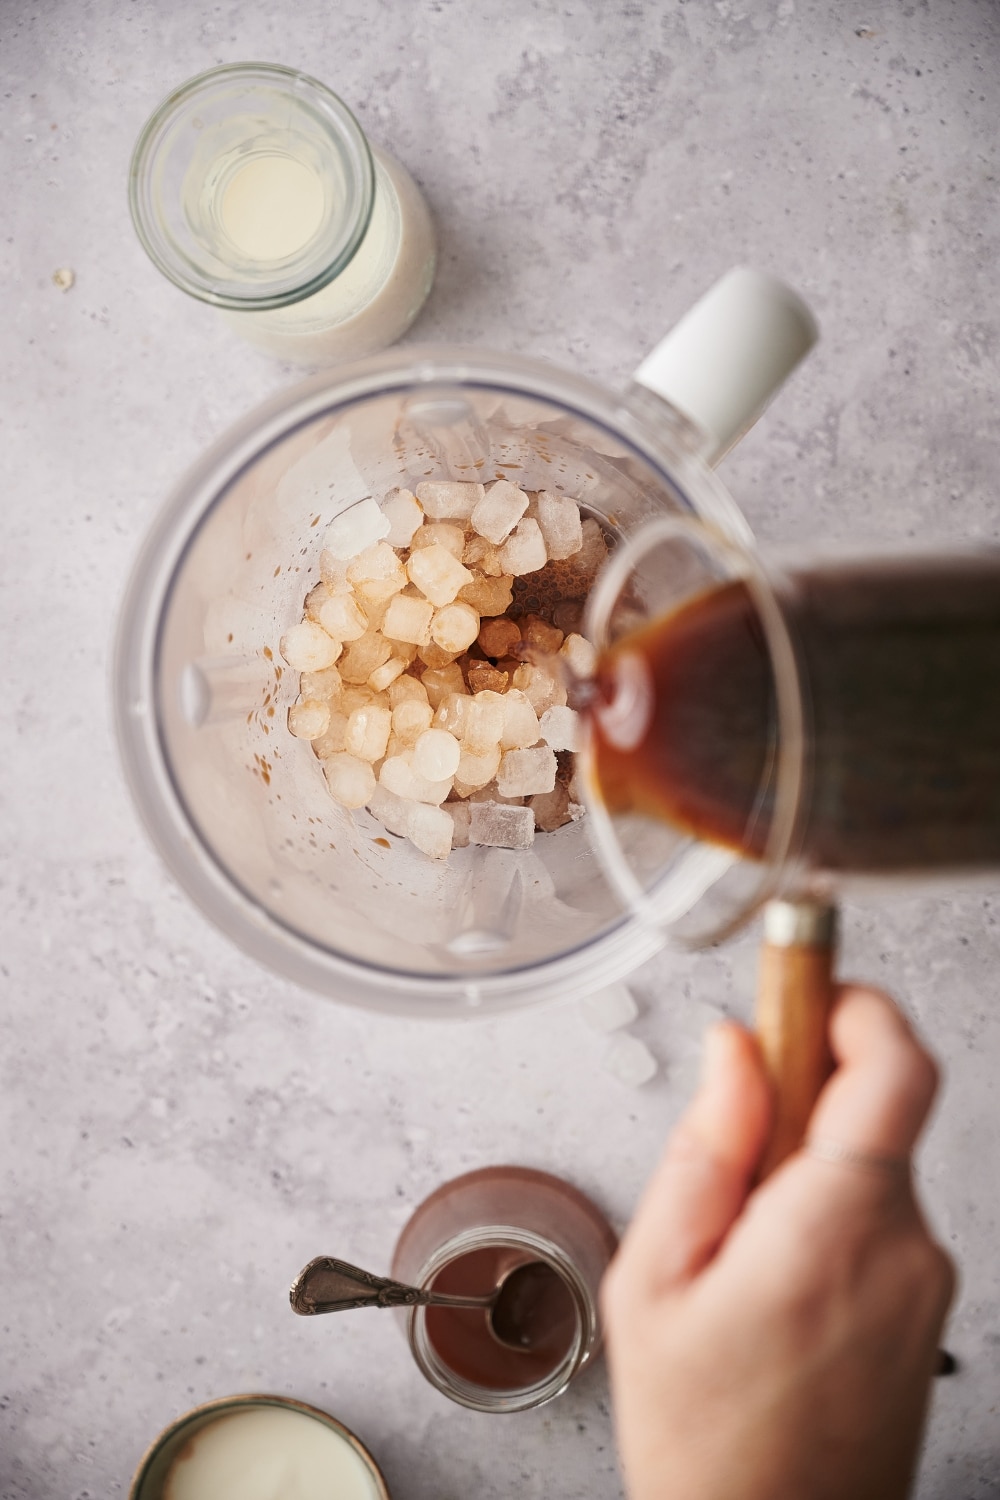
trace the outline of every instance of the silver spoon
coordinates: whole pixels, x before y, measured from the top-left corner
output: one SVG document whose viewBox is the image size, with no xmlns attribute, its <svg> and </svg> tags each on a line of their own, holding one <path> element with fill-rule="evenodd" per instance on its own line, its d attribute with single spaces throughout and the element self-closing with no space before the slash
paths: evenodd
<svg viewBox="0 0 1000 1500">
<path fill-rule="evenodd" d="M 491 1294 L 476 1297 L 435 1292 L 381 1277 L 333 1257 L 317 1257 L 304 1267 L 289 1290 L 290 1304 L 297 1314 L 310 1316 L 368 1307 L 444 1306 L 485 1310 L 491 1334 L 503 1345 L 524 1351 L 536 1342 L 533 1325 L 535 1311 L 554 1282 L 565 1288 L 556 1270 L 540 1260 L 517 1264 L 503 1275 Z"/>
</svg>

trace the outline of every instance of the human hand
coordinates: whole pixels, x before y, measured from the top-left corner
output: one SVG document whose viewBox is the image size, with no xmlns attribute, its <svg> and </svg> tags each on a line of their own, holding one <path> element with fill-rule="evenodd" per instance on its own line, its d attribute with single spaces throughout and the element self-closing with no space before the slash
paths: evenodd
<svg viewBox="0 0 1000 1500">
<path fill-rule="evenodd" d="M 751 1034 L 729 1022 L 709 1033 L 703 1084 L 676 1129 L 601 1288 L 619 1447 L 630 1500 L 897 1500 L 911 1481 L 944 1317 L 955 1287 L 951 1262 L 929 1234 L 913 1194 L 908 1161 L 936 1090 L 936 1067 L 889 998 L 871 989 L 842 987 L 831 1020 L 831 1045 L 837 1066 L 815 1106 L 808 1135 L 813 1148 L 791 1156 L 761 1187 L 751 1186 L 770 1126 L 770 1090 Z"/>
</svg>

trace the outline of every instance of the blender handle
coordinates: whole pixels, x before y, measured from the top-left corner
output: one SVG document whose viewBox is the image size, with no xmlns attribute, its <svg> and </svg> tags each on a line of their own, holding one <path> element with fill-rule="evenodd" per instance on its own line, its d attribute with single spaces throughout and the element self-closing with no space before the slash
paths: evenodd
<svg viewBox="0 0 1000 1500">
<path fill-rule="evenodd" d="M 771 399 L 818 338 L 818 325 L 810 310 L 798 294 L 772 275 L 738 266 L 724 275 L 685 315 L 638 367 L 633 380 L 656 393 L 692 422 L 706 437 L 699 455 L 713 467 L 761 415 Z"/>
<path fill-rule="evenodd" d="M 835 908 L 823 902 L 804 900 L 771 900 L 764 911 L 764 944 L 761 954 L 755 1017 L 756 1034 L 773 1091 L 774 1113 L 770 1137 L 756 1179 L 762 1181 L 802 1144 L 813 1107 L 834 1063 L 828 1041 L 828 1023 L 835 990 L 833 977 L 836 919 Z"/>
</svg>

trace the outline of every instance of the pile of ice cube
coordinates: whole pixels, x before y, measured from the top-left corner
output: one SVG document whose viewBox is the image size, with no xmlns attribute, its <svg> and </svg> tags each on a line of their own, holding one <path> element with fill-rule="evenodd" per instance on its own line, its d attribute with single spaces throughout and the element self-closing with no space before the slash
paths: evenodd
<svg viewBox="0 0 1000 1500">
<path fill-rule="evenodd" d="M 287 716 L 290 733 L 311 742 L 334 800 L 349 810 L 367 807 L 387 831 L 404 836 L 429 857 L 445 860 L 452 848 L 473 844 L 527 849 L 538 829 L 551 832 L 583 812 L 567 755 L 577 747 L 579 720 L 568 704 L 561 667 L 581 678 L 593 672 L 594 649 L 580 634 L 564 632 L 538 614 L 509 618 L 515 579 L 558 566 L 562 583 L 582 599 L 608 549 L 599 523 L 582 518 L 577 500 L 551 492 L 528 493 L 504 478 L 490 484 L 435 481 L 363 500 L 338 515 L 327 531 L 320 559 L 321 580 L 306 596 L 303 619 L 282 637 L 279 650 L 290 667 L 300 672 L 300 697 Z"/>
</svg>

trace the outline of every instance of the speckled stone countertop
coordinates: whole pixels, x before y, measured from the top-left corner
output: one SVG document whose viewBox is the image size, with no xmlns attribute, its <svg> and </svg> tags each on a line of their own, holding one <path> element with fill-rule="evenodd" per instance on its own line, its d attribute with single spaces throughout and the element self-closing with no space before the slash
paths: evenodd
<svg viewBox="0 0 1000 1500">
<path fill-rule="evenodd" d="M 440 230 L 440 276 L 411 340 L 466 342 L 542 356 L 616 386 L 710 281 L 734 262 L 771 268 L 804 292 L 823 325 L 821 346 L 721 471 L 763 542 L 1000 538 L 1000 196 L 997 173 L 1000 14 L 991 0 L 876 1 L 858 9 L 818 0 L 631 0 L 600 6 L 581 0 L 301 0 L 296 6 L 44 0 L 0 16 L 2 204 L 4 536 L 0 559 L 5 674 L 0 837 L 2 1011 L 0 1496 L 5 1500 L 100 1500 L 125 1493 L 137 1457 L 156 1430 L 194 1402 L 250 1388 L 289 1393 L 333 1411 L 372 1445 L 398 1500 L 607 1499 L 620 1493 L 602 1367 L 542 1411 L 500 1421 L 455 1408 L 421 1381 L 391 1320 L 373 1315 L 311 1323 L 290 1316 L 285 1288 L 306 1258 L 332 1250 L 384 1269 L 401 1223 L 426 1191 L 454 1173 L 504 1158 L 566 1173 L 622 1225 L 695 1076 L 701 1031 L 719 1013 L 746 1014 L 753 981 L 754 934 L 708 954 L 659 957 L 635 977 L 641 1035 L 661 1063 L 656 1080 L 631 1093 L 601 1069 L 604 1041 L 586 1028 L 574 1001 L 462 1026 L 373 1017 L 283 984 L 230 947 L 175 887 L 148 846 L 124 789 L 108 720 L 108 658 L 116 607 L 137 545 L 166 491 L 226 426 L 296 375 L 241 345 L 214 315 L 161 280 L 134 239 L 124 196 L 129 150 L 148 112 L 179 81 L 217 63 L 258 58 L 306 68 L 344 95 L 371 136 L 405 160 L 426 192 Z M 997 1253 L 1000 1032 L 998 892 L 905 892 L 846 909 L 844 968 L 899 993 L 942 1060 L 947 1081 L 919 1166 L 931 1216 L 961 1266 L 962 1288 L 947 1339 L 962 1369 L 937 1387 L 918 1495 L 924 1500 L 980 1500 L 1000 1494 L 1000 1290 Z"/>
</svg>

